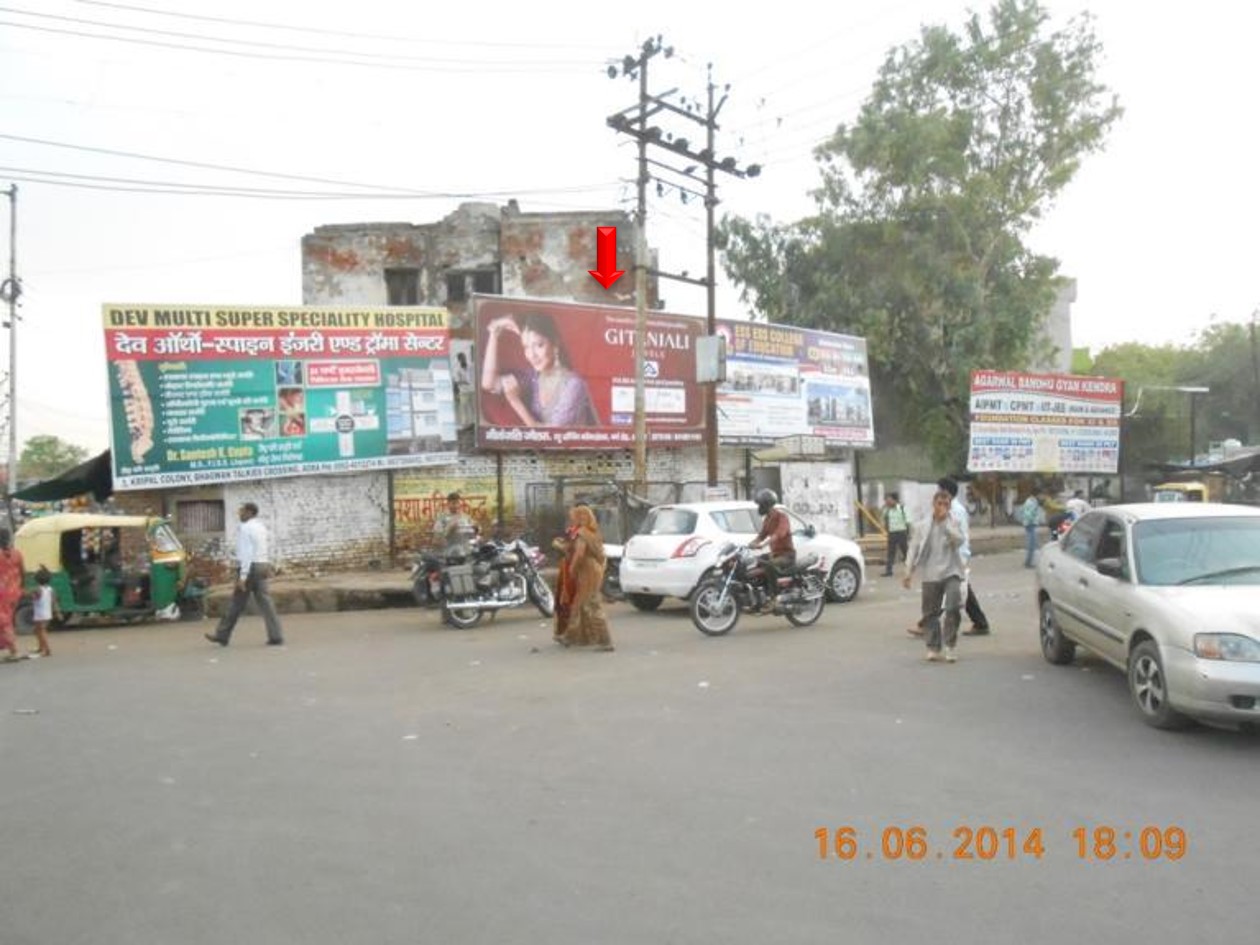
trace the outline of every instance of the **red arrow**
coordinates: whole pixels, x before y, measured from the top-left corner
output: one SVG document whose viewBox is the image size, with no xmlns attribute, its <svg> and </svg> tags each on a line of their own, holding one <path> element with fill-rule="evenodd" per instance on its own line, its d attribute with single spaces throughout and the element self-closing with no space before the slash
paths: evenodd
<svg viewBox="0 0 1260 945">
<path fill-rule="evenodd" d="M 616 227 L 597 227 L 597 270 L 588 271 L 607 291 L 625 272 L 621 270 L 615 270 L 617 258 L 617 246 Z"/>
</svg>

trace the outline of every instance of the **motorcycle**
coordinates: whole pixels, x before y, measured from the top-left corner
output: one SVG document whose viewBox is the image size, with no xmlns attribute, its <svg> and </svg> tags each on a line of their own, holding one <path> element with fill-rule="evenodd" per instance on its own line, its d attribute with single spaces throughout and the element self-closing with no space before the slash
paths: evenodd
<svg viewBox="0 0 1260 945">
<path fill-rule="evenodd" d="M 475 546 L 467 557 L 454 557 L 448 560 L 441 572 L 444 618 L 451 625 L 460 629 L 470 628 L 479 623 L 484 613 L 532 602 L 543 616 L 550 618 L 555 614 L 555 599 L 551 588 L 539 571 L 547 559 L 539 549 L 518 538 L 510 542 L 491 540 L 482 542 Z"/>
<path fill-rule="evenodd" d="M 609 602 L 618 602 L 625 599 L 625 594 L 621 587 L 620 576 L 620 565 L 624 550 L 624 545 L 617 545 L 605 544 L 605 570 L 601 588 L 604 599 Z"/>
<path fill-rule="evenodd" d="M 820 619 L 825 603 L 825 575 L 817 569 L 817 555 L 805 555 L 778 577 L 776 593 L 768 600 L 763 584 L 767 555 L 729 541 L 720 550 L 714 569 L 700 583 L 691 597 L 690 612 L 693 623 L 703 633 L 710 636 L 724 635 L 734 628 L 741 613 L 762 613 L 769 604 L 771 613 L 784 616 L 794 626 L 808 626 Z"/>
<path fill-rule="evenodd" d="M 428 607 L 441 604 L 444 598 L 442 571 L 445 566 L 444 557 L 430 551 L 423 551 L 415 555 L 410 573 L 410 578 L 413 597 L 418 605 Z"/>
</svg>

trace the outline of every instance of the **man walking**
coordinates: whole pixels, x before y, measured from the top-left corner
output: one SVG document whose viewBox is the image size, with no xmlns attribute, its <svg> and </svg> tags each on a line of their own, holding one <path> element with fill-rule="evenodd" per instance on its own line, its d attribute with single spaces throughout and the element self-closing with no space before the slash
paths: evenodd
<svg viewBox="0 0 1260 945">
<path fill-rule="evenodd" d="M 898 549 L 900 549 L 902 560 L 906 560 L 908 553 L 908 523 L 905 511 L 899 500 L 899 494 L 894 491 L 886 495 L 882 512 L 883 523 L 887 537 L 887 548 L 885 569 L 882 576 L 892 576 Z"/>
<path fill-rule="evenodd" d="M 915 525 L 913 542 L 906 563 L 903 587 L 910 588 L 915 571 L 922 572 L 921 611 L 926 640 L 928 662 L 943 659 L 950 664 L 956 661 L 955 649 L 962 603 L 960 591 L 964 570 L 964 563 L 960 551 L 964 538 L 959 522 L 950 512 L 952 497 L 946 490 L 938 490 L 934 496 L 931 516 Z"/>
<path fill-rule="evenodd" d="M 964 567 L 963 578 L 966 584 L 965 610 L 972 626 L 962 633 L 969 636 L 984 635 L 990 633 L 990 625 L 976 597 L 970 576 L 970 567 L 969 563 L 971 555 L 969 524 L 969 514 L 965 506 L 958 498 L 959 483 L 951 477 L 944 477 L 938 481 L 938 488 L 947 492 L 951 496 L 950 515 L 958 524 L 964 539 L 959 549 Z"/>
<path fill-rule="evenodd" d="M 1034 559 L 1038 548 L 1037 533 L 1037 528 L 1042 515 L 1042 501 L 1038 492 L 1034 491 L 1026 498 L 1020 509 L 1020 519 L 1025 529 L 1026 543 L 1026 554 L 1024 568 L 1034 568 Z"/>
<path fill-rule="evenodd" d="M 241 524 L 237 536 L 236 557 L 238 565 L 238 577 L 228 611 L 222 616 L 214 634 L 205 634 L 206 639 L 225 647 L 229 644 L 231 635 L 252 594 L 263 617 L 267 635 L 267 646 L 281 646 L 284 642 L 282 631 L 268 588 L 268 580 L 273 573 L 269 536 L 266 528 L 258 518 L 258 506 L 252 502 L 246 502 L 239 507 L 238 514 Z"/>
</svg>

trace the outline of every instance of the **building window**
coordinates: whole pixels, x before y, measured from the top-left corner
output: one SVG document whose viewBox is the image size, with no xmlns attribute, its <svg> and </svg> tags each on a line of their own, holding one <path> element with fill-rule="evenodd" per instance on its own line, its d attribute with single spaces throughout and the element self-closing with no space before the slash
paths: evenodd
<svg viewBox="0 0 1260 945">
<path fill-rule="evenodd" d="M 419 305 L 419 269 L 386 269 L 384 273 L 387 291 L 387 305 Z"/>
<path fill-rule="evenodd" d="M 462 270 L 451 270 L 446 274 L 447 302 L 465 302 L 472 293 L 489 294 L 497 294 L 500 289 L 500 277 L 497 267 L 488 269 Z"/>
<path fill-rule="evenodd" d="M 192 534 L 223 533 L 225 529 L 225 508 L 223 500 L 188 500 L 176 502 L 176 526 L 180 533 Z"/>
</svg>

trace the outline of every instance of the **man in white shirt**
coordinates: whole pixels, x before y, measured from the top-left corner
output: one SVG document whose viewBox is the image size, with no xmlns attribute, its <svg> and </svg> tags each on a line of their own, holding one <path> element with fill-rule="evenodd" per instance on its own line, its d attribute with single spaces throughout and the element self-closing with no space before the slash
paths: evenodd
<svg viewBox="0 0 1260 945">
<path fill-rule="evenodd" d="M 1075 490 L 1073 497 L 1066 502 L 1066 509 L 1072 516 L 1074 522 L 1092 509 L 1089 503 L 1084 497 L 1082 490 Z"/>
<path fill-rule="evenodd" d="M 236 553 L 238 575 L 229 609 L 221 618 L 214 634 L 205 634 L 206 639 L 225 647 L 229 644 L 231 634 L 252 593 L 264 620 L 268 646 L 281 646 L 284 642 L 282 631 L 268 588 L 268 579 L 273 573 L 269 536 L 266 528 L 258 518 L 258 506 L 252 502 L 245 502 L 238 511 L 241 524 L 237 534 Z"/>
</svg>

